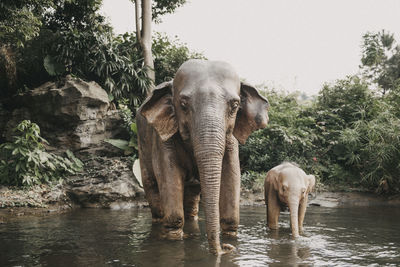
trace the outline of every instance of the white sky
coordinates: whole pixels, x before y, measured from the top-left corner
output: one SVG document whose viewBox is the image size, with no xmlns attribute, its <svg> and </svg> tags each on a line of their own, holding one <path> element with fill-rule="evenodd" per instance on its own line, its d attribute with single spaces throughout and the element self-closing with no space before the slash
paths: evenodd
<svg viewBox="0 0 400 267">
<path fill-rule="evenodd" d="M 321 88 L 324 82 L 331 82 L 357 72 L 361 56 L 362 35 L 368 31 L 378 31 L 384 29 L 395 34 L 396 39 L 400 42 L 400 0 L 394 0 L 200 0 L 190 0 L 174 13 L 163 17 L 161 24 L 153 25 L 153 30 L 163 32 L 172 37 L 176 36 L 193 50 L 204 53 L 208 59 L 227 61 L 234 66 L 241 77 L 254 84 L 265 84 L 290 91 L 298 90 L 309 94 L 316 94 Z M 109 17 L 116 33 L 134 31 L 134 5 L 128 0 L 103 0 L 102 13 Z"/>
</svg>

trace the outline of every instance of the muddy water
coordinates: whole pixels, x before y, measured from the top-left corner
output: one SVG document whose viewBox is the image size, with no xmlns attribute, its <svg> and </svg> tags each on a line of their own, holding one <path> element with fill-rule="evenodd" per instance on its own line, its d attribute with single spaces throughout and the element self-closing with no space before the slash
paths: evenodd
<svg viewBox="0 0 400 267">
<path fill-rule="evenodd" d="M 186 235 L 183 241 L 169 241 L 161 239 L 159 227 L 151 225 L 151 218 L 149 209 L 116 211 L 108 210 L 82 209 L 65 214 L 42 217 L 23 217 L 14 219 L 5 224 L 0 224 L 0 266 L 267 266 L 363 266 L 400 265 L 400 207 L 375 206 L 377 207 L 357 207 L 335 208 L 310 207 L 306 215 L 304 236 L 295 241 L 291 239 L 288 213 L 281 214 L 279 231 L 270 231 L 265 226 L 265 208 L 261 207 L 251 208 L 241 207 L 241 225 L 237 239 L 223 240 L 237 247 L 237 252 L 217 258 L 208 253 L 205 232 L 204 221 L 201 217 L 198 224 L 186 224 L 185 229 Z"/>
</svg>

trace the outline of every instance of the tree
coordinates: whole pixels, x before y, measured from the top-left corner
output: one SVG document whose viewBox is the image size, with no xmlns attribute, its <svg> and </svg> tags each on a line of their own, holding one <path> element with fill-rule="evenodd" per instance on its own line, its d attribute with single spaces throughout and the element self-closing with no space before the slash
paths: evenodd
<svg viewBox="0 0 400 267">
<path fill-rule="evenodd" d="M 191 51 L 189 49 L 186 44 L 182 43 L 177 39 L 172 39 L 172 40 L 165 35 L 157 32 L 153 38 L 152 52 L 153 51 L 154 58 L 155 78 L 156 84 L 159 84 L 163 82 L 172 80 L 176 72 L 181 65 L 186 61 L 190 59 L 206 59 L 203 54 Z"/>
<path fill-rule="evenodd" d="M 389 91 L 397 87 L 400 83 L 400 46 L 396 44 L 393 34 L 388 33 L 383 30 L 381 32 L 375 33 L 368 32 L 363 36 L 362 55 L 361 61 L 362 65 L 361 68 L 364 72 L 364 76 L 372 82 L 376 84 L 384 95 Z"/>
<path fill-rule="evenodd" d="M 150 92 L 154 87 L 155 80 L 154 63 L 152 55 L 152 49 L 151 31 L 152 15 L 151 7 L 152 0 L 135 0 L 135 7 L 136 35 L 141 47 L 142 51 L 143 51 L 144 65 L 145 66 L 148 78 L 152 81 L 152 83 L 149 88 Z M 140 10 L 141 8 L 141 24 L 139 18 Z"/>
<path fill-rule="evenodd" d="M 128 99 L 132 108 L 140 104 L 144 98 L 149 81 L 143 68 L 143 60 L 140 47 L 137 43 L 135 34 L 128 34 L 115 36 L 112 31 L 112 27 L 107 23 L 105 18 L 97 12 L 101 5 L 101 0 L 54 0 L 50 9 L 44 11 L 37 15 L 40 22 L 39 30 L 28 39 L 24 39 L 24 43 L 15 50 L 15 69 L 18 75 L 17 89 L 22 90 L 33 88 L 49 80 L 57 80 L 63 75 L 71 74 L 86 80 L 97 81 L 109 94 L 110 98 L 116 101 L 123 98 Z M 18 35 L 13 34 L 3 38 L 7 43 L 12 43 Z M 17 90 L 12 90 L 9 95 L 14 94 Z M 0 74 L 0 80 L 4 76 Z"/>
<path fill-rule="evenodd" d="M 187 0 L 154 0 L 152 4 L 152 19 L 157 23 L 161 22 L 161 21 L 160 17 L 166 14 L 168 14 L 172 13 L 179 7 L 185 4 Z"/>
<path fill-rule="evenodd" d="M 17 87 L 17 72 L 16 59 L 18 51 L 17 50 L 25 45 L 27 41 L 28 41 L 39 35 L 40 28 L 42 24 L 41 20 L 41 16 L 46 9 L 52 6 L 52 0 L 36 0 L 32 1 L 28 0 L 5 0 L 0 3 L 0 86 L 2 89 L 0 92 L 0 97 L 7 97 L 12 95 L 15 91 Z"/>
<path fill-rule="evenodd" d="M 153 3 L 152 0 L 133 0 L 135 5 L 135 14 L 136 34 L 137 38 L 142 50 L 143 54 L 144 61 L 144 65 L 146 69 L 147 75 L 152 82 L 152 84 L 149 88 L 149 92 L 153 89 L 156 80 L 154 68 L 154 62 L 152 52 L 152 39 L 151 24 L 153 19 L 159 22 L 160 20 L 159 16 L 169 13 L 174 12 L 176 8 L 184 4 L 187 0 L 174 0 L 170 1 L 166 0 L 155 0 Z"/>
</svg>

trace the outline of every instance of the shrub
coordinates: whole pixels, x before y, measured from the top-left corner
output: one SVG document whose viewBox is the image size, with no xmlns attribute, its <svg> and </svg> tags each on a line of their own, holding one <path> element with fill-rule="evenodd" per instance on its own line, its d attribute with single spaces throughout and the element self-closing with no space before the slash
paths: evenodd
<svg viewBox="0 0 400 267">
<path fill-rule="evenodd" d="M 241 184 L 244 188 L 253 190 L 254 191 L 264 191 L 264 180 L 266 176 L 266 173 L 264 172 L 261 173 L 252 171 L 245 171 L 245 172 L 241 174 Z"/>
<path fill-rule="evenodd" d="M 66 175 L 75 173 L 81 169 L 83 165 L 81 161 L 74 156 L 72 152 L 68 151 L 66 153 L 67 157 L 62 157 L 45 151 L 44 143 L 48 142 L 40 136 L 40 129 L 38 125 L 27 120 L 23 120 L 14 130 L 14 142 L 7 142 L 0 145 L 0 184 L 23 186 L 29 186 L 37 184 L 46 183 L 55 180 L 60 180 Z"/>
<path fill-rule="evenodd" d="M 392 107 L 381 101 L 380 106 L 382 110 L 371 120 L 360 120 L 355 122 L 352 127 L 345 129 L 339 137 L 338 143 L 342 148 L 343 159 L 347 168 L 352 169 L 357 175 L 358 179 L 362 185 L 368 188 L 387 193 L 400 192 L 400 164 L 398 159 L 400 158 L 400 119 L 392 114 Z"/>
<path fill-rule="evenodd" d="M 138 158 L 137 129 L 136 123 L 133 117 L 133 113 L 126 104 L 127 100 L 120 100 L 119 103 L 119 112 L 124 122 L 124 126 L 130 136 L 130 140 L 116 139 L 109 139 L 103 140 L 106 142 L 124 151 L 124 155 L 132 155 L 133 159 Z"/>
<path fill-rule="evenodd" d="M 267 91 L 266 93 L 271 104 L 270 113 L 269 111 L 270 122 L 267 127 L 252 134 L 247 141 L 245 145 L 240 145 L 240 157 L 243 171 L 248 171 L 265 172 L 284 161 L 296 161 L 304 170 L 309 170 L 317 164 L 314 159 L 318 156 L 317 151 L 313 143 L 316 138 L 315 131 L 316 123 L 307 105 L 298 103 L 297 94 L 290 94 L 288 95 L 274 91 Z"/>
</svg>

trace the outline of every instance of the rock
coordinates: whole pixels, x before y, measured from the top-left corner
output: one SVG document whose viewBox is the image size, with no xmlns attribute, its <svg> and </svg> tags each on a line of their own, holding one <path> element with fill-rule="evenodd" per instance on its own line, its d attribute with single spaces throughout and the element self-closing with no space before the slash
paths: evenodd
<svg viewBox="0 0 400 267">
<path fill-rule="evenodd" d="M 89 150 L 98 154 L 110 152 L 120 154 L 120 151 L 103 142 L 104 139 L 111 138 L 128 138 L 128 134 L 122 126 L 123 122 L 119 115 L 117 110 L 110 110 L 110 105 L 106 91 L 94 82 L 86 82 L 80 79 L 67 76 L 61 84 L 53 82 L 48 82 L 37 88 L 26 93 L 19 95 L 11 101 L 13 104 L 11 117 L 6 124 L 5 131 L 3 135 L 7 140 L 11 140 L 12 130 L 18 123 L 25 119 L 29 119 L 39 125 L 43 137 L 48 140 L 50 144 L 58 150 L 64 151 L 68 149 L 75 151 Z"/>
<path fill-rule="evenodd" d="M 61 204 L 69 203 L 64 190 L 61 184 L 54 184 L 56 183 L 48 185 L 36 185 L 29 188 L 29 190 L 24 188 L 12 187 L 4 187 L 6 186 L 0 188 L 0 208 L 15 207 L 21 207 L 44 208 L 50 205 L 57 203 L 61 205 Z"/>
<path fill-rule="evenodd" d="M 324 192 L 316 194 L 309 198 L 309 200 L 308 204 L 312 206 L 331 207 L 337 207 L 340 203 L 340 198 L 338 194 L 329 192 Z"/>
<path fill-rule="evenodd" d="M 67 180 L 68 186 L 66 190 L 69 197 L 80 206 L 85 207 L 96 207 L 118 209 L 131 207 L 141 205 L 140 203 L 144 202 L 144 192 L 134 177 L 130 167 L 133 165 L 129 158 L 118 157 L 110 158 L 95 157 L 87 160 L 85 163 L 85 171 L 77 176 L 71 177 Z"/>
</svg>

